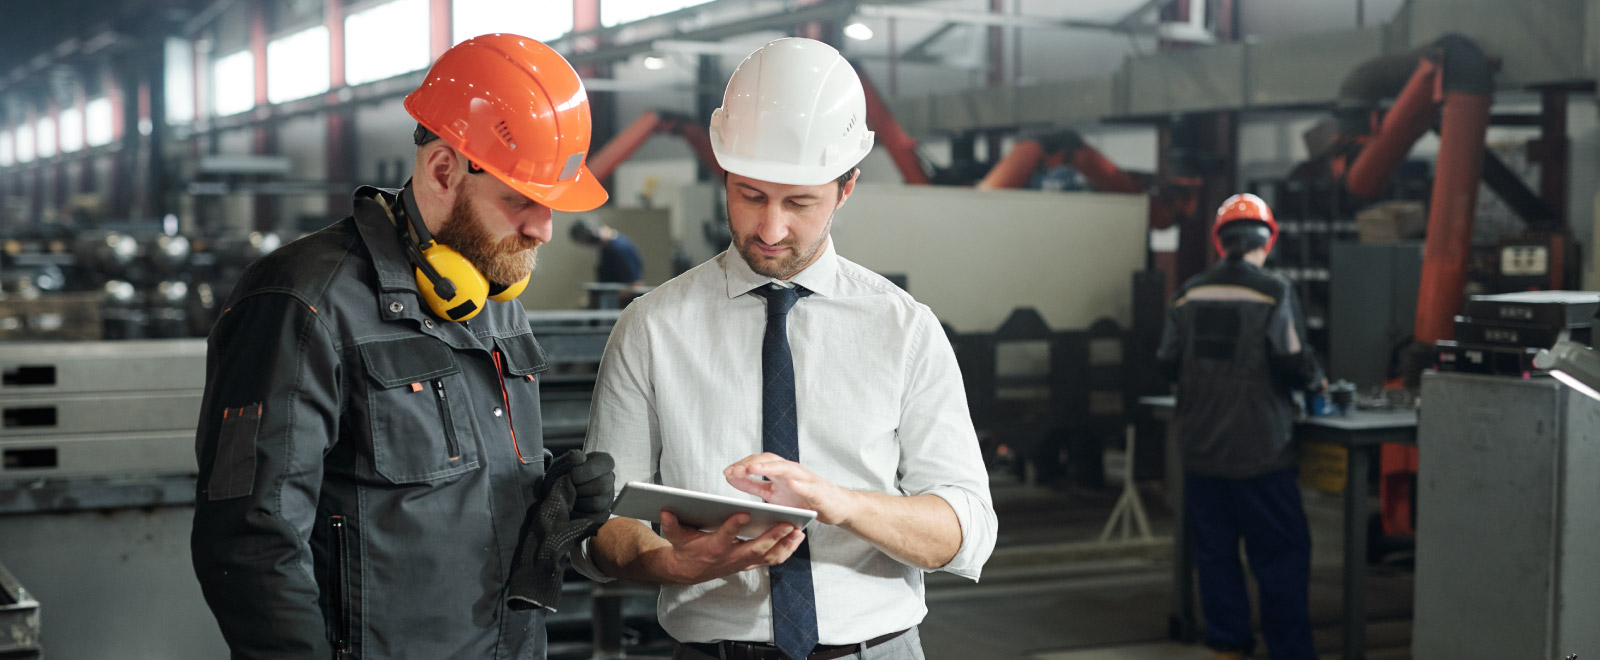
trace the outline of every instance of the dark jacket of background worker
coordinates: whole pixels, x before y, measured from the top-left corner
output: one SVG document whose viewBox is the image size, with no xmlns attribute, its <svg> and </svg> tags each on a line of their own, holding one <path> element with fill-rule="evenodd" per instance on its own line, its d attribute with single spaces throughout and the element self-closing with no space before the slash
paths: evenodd
<svg viewBox="0 0 1600 660">
<path fill-rule="evenodd" d="M 638 286 L 644 284 L 642 258 L 637 248 L 629 238 L 610 227 L 585 217 L 576 220 L 570 231 L 570 239 L 577 244 L 598 248 L 599 256 L 595 278 L 595 282 L 625 284 Z"/>
<path fill-rule="evenodd" d="M 1260 592 L 1263 635 L 1273 660 L 1314 659 L 1307 601 L 1310 553 L 1310 539 L 1296 478 L 1292 433 L 1297 410 L 1292 392 L 1326 387 L 1322 372 L 1305 342 L 1306 333 L 1293 286 L 1261 268 L 1277 236 L 1278 228 L 1266 203 L 1252 194 L 1231 196 L 1219 209 L 1212 236 L 1223 261 L 1182 285 L 1172 304 L 1159 353 L 1161 362 L 1178 381 L 1176 422 L 1185 473 L 1185 510 L 1193 541 L 1207 627 L 1205 640 L 1220 659 L 1247 656 L 1255 645 L 1249 600 L 1238 550 L 1242 538 Z"/>
</svg>

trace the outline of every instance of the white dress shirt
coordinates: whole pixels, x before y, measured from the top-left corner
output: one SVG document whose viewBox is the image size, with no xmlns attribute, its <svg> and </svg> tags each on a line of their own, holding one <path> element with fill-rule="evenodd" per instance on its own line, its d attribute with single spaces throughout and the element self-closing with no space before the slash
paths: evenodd
<svg viewBox="0 0 1600 660">
<path fill-rule="evenodd" d="M 951 504 L 963 536 L 959 552 L 942 570 L 976 580 L 995 543 L 998 526 L 955 355 L 933 312 L 884 278 L 835 254 L 831 239 L 822 256 L 789 281 L 813 291 L 789 311 L 787 331 L 794 359 L 800 464 L 843 488 L 899 495 L 934 494 Z M 641 481 L 755 500 L 725 482 L 723 468 L 762 450 L 762 351 L 767 301 L 749 291 L 776 281 L 754 273 L 737 251 L 727 251 L 633 301 L 621 315 L 610 337 L 598 374 L 585 451 L 607 451 L 615 457 L 617 484 Z M 808 530 L 821 644 L 851 644 L 917 625 L 925 615 L 923 570 L 894 559 L 856 535 L 835 526 L 814 523 Z M 772 641 L 768 571 L 757 569 L 695 585 L 662 587 L 658 610 L 662 627 L 680 642 Z M 607 579 L 582 557 L 578 568 L 596 579 Z"/>
</svg>

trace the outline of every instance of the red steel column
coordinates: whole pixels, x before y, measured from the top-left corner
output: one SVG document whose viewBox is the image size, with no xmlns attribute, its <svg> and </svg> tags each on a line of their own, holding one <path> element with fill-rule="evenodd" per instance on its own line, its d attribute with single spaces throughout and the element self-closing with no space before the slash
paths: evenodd
<svg viewBox="0 0 1600 660">
<path fill-rule="evenodd" d="M 1434 342 L 1453 338 L 1453 317 L 1460 311 L 1469 260 L 1476 199 L 1481 179 L 1484 145 L 1492 101 L 1491 96 L 1449 91 L 1445 96 L 1440 135 L 1441 145 L 1438 155 L 1426 238 L 1414 337 L 1419 341 Z"/>
</svg>

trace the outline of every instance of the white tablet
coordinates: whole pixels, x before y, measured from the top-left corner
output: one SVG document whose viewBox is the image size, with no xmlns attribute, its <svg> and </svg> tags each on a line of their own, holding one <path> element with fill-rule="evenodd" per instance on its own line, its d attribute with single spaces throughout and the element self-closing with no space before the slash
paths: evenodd
<svg viewBox="0 0 1600 660">
<path fill-rule="evenodd" d="M 635 518 L 659 524 L 660 511 L 664 509 L 674 514 L 681 524 L 707 531 L 715 530 L 730 516 L 741 512 L 750 514 L 750 520 L 738 533 L 739 538 L 746 539 L 755 538 L 779 523 L 788 523 L 802 529 L 817 516 L 815 511 L 766 503 L 635 481 L 626 483 L 611 508 L 614 515 Z"/>
</svg>

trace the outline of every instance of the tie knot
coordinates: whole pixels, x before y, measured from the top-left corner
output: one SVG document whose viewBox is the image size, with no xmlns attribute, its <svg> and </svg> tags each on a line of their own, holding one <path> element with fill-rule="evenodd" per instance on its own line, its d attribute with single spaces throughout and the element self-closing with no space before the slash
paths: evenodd
<svg viewBox="0 0 1600 660">
<path fill-rule="evenodd" d="M 799 299 L 810 294 L 810 291 L 801 286 L 785 287 L 777 284 L 769 283 L 752 290 L 751 292 L 767 299 L 768 317 L 786 315 Z"/>
</svg>

